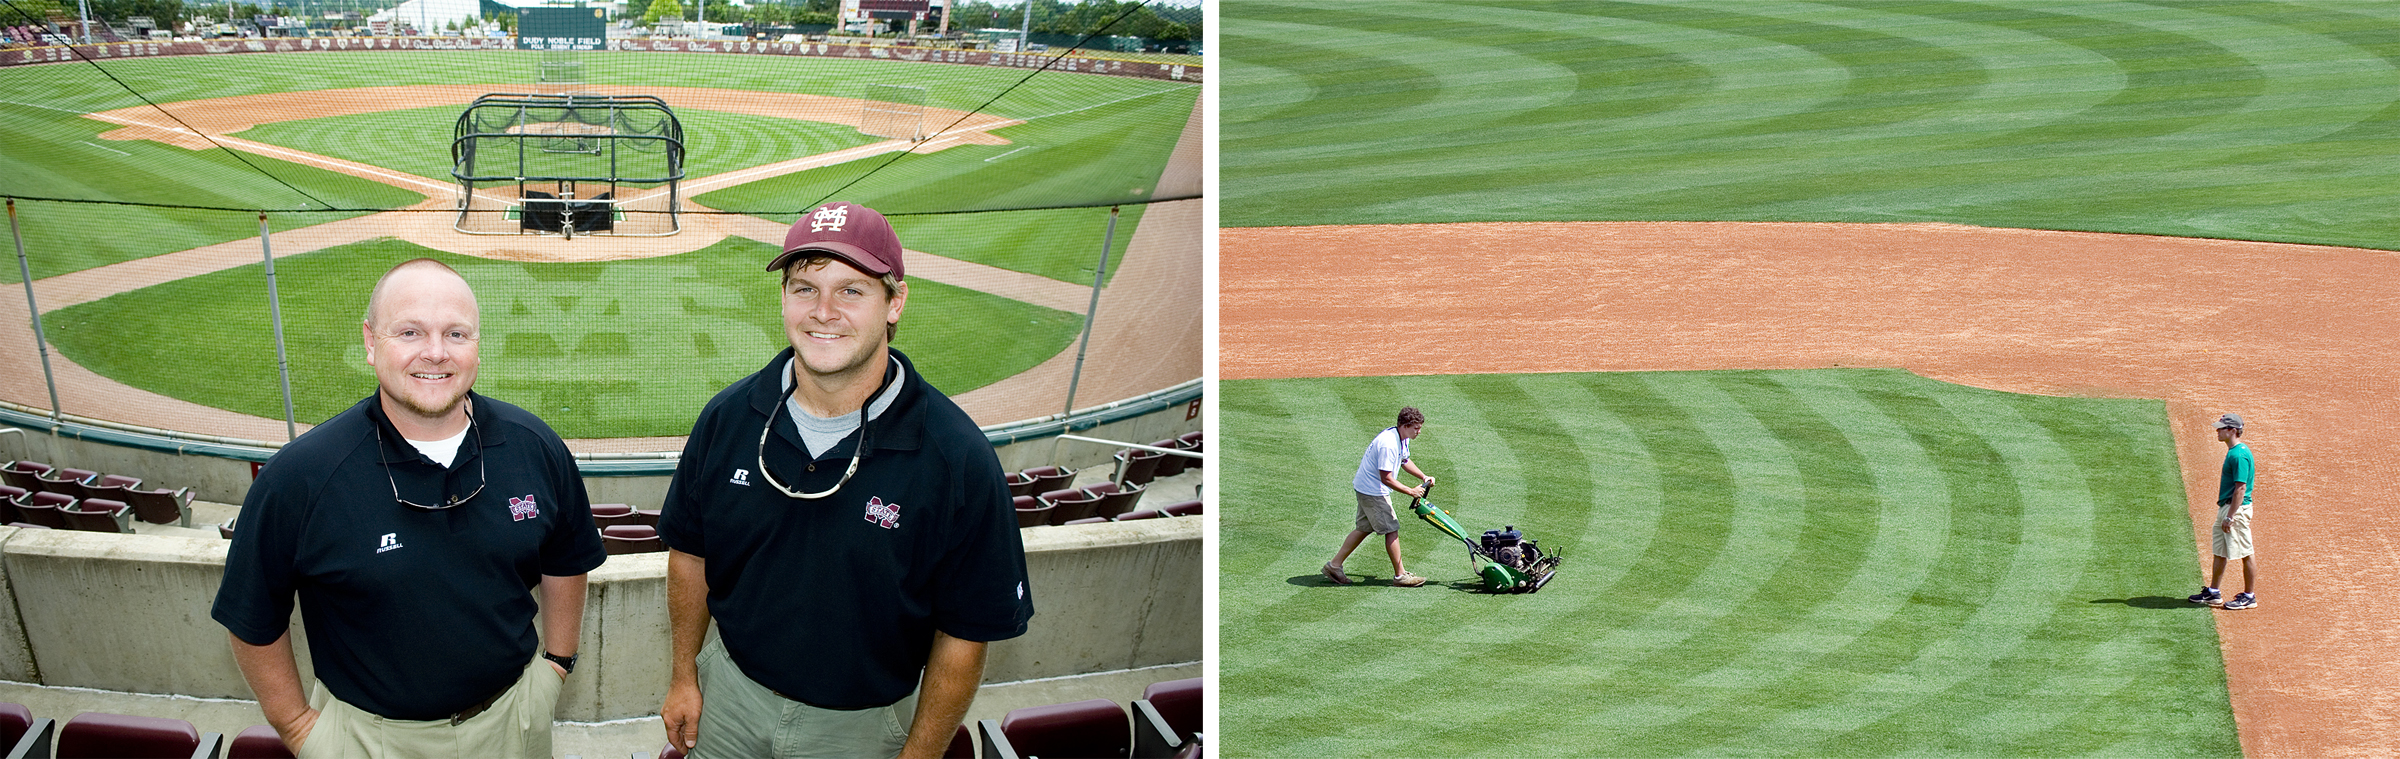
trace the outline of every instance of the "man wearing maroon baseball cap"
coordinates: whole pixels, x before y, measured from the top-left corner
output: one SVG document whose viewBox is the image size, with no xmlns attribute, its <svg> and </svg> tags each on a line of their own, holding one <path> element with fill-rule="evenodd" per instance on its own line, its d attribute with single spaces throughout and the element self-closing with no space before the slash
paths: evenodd
<svg viewBox="0 0 2400 759">
<path fill-rule="evenodd" d="M 832 202 L 802 213 L 767 270 L 780 272 L 780 303 L 789 349 L 712 399 L 697 419 L 670 485 L 657 529 L 667 547 L 672 651 L 670 689 L 661 712 L 669 741 L 696 758 L 770 756 L 938 756 L 947 748 L 978 688 L 987 642 L 1021 636 L 1033 611 L 1021 542 L 1006 481 L 991 445 L 972 420 L 889 345 L 907 301 L 902 245 L 882 214 L 854 203 Z M 718 624 L 719 640 L 702 647 L 711 618 Z"/>
</svg>

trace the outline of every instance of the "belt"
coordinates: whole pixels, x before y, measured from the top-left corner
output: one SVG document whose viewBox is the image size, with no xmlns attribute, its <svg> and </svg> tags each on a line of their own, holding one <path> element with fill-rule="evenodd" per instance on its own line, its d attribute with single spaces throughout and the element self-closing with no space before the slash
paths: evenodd
<svg viewBox="0 0 2400 759">
<path fill-rule="evenodd" d="M 827 707 L 819 706 L 772 689 L 767 689 L 771 694 L 789 701 L 813 708 L 831 711 L 863 711 L 871 709 L 886 708 L 892 705 L 872 706 L 848 708 Z"/>
<path fill-rule="evenodd" d="M 460 711 L 449 718 L 449 725 L 455 727 L 479 715 L 487 710 L 510 691 L 515 683 L 513 681 L 509 686 L 478 703 Z"/>
</svg>

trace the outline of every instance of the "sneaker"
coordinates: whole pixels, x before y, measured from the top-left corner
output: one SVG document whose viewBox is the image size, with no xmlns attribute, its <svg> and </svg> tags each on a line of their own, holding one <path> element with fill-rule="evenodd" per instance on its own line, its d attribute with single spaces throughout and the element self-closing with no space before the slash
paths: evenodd
<svg viewBox="0 0 2400 759">
<path fill-rule="evenodd" d="M 2225 603 L 2219 590 L 2205 587 L 2200 593 L 2188 596 L 2187 600 L 2193 603 L 2215 606 L 2220 606 Z"/>
<path fill-rule="evenodd" d="M 1403 572 L 1392 579 L 1392 584 L 1401 587 L 1416 587 L 1424 585 L 1427 581 L 1423 578 L 1412 573 Z"/>
<path fill-rule="evenodd" d="M 1322 574 L 1335 583 L 1342 585 L 1352 584 L 1352 580 L 1343 572 L 1341 568 L 1329 562 L 1322 567 Z"/>
<path fill-rule="evenodd" d="M 2224 603 L 2223 608 L 2227 610 L 2238 610 L 2256 608 L 2257 602 L 2252 593 L 2245 592 L 2236 595 L 2232 600 Z"/>
</svg>

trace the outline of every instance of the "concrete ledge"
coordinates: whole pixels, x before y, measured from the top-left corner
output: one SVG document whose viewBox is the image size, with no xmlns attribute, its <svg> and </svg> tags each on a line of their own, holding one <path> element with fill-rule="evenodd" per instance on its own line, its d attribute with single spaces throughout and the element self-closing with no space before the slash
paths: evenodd
<svg viewBox="0 0 2400 759">
<path fill-rule="evenodd" d="M 203 699 L 252 699 L 230 652 L 225 631 L 209 616 L 229 543 L 213 539 L 0 528 L 0 590 L 11 603 L 0 611 L 0 679 L 24 684 Z M 1191 676 L 1201 658 L 1203 518 L 1179 518 L 1068 527 L 1038 527 L 1024 532 L 1037 612 L 1027 635 L 992 645 L 985 670 L 996 703 L 1047 703 L 1052 694 Z M 566 721 L 602 722 L 654 715 L 664 698 L 669 642 L 665 596 L 665 553 L 615 556 L 591 574 L 579 649 L 584 659 L 562 693 L 556 716 Z M 311 676 L 303 631 L 293 625 L 304 678 Z"/>
</svg>

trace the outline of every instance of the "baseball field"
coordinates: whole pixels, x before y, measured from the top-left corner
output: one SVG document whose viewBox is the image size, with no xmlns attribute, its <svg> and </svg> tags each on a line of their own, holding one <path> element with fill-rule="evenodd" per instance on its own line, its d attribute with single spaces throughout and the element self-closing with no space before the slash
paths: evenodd
<svg viewBox="0 0 2400 759">
<path fill-rule="evenodd" d="M 1115 203 L 1123 203 L 1105 284 L 1186 290 L 1159 307 L 1197 308 L 1195 212 L 1153 213 L 1160 185 L 1193 129 L 1198 83 L 868 58 L 596 51 L 579 54 L 577 92 L 659 95 L 676 108 L 685 133 L 682 233 L 656 238 L 473 236 L 453 231 L 452 127 L 468 101 L 482 93 L 535 92 L 539 52 L 354 50 L 132 58 L 0 68 L 0 192 L 18 198 L 21 227 L 53 357 L 141 401 L 65 409 L 106 419 L 129 409 L 174 408 L 156 427 L 212 418 L 250 430 L 281 430 L 283 403 L 258 235 L 262 210 L 272 229 L 297 418 L 304 424 L 327 417 L 371 390 L 355 321 L 373 277 L 398 260 L 425 255 L 453 262 L 484 295 L 483 389 L 537 410 L 568 438 L 651 439 L 680 435 L 715 388 L 756 369 L 783 343 L 771 276 L 757 272 L 798 213 L 827 198 L 862 202 L 887 213 L 913 254 L 911 308 L 895 345 L 919 358 L 932 382 L 957 396 L 1057 363 L 1078 335 Z M 864 94 L 914 91 L 926 140 L 911 142 L 859 131 Z M 1027 384 L 974 412 L 991 424 L 1050 412 L 1065 390 Z M 47 407 L 34 361 L 12 362 L 10 400 Z M 1119 398 L 1165 386 L 1131 375 L 1095 391 Z M 1196 377 L 1197 333 L 1153 343 L 1189 346 L 1173 363 Z M 1101 362 L 1152 362 L 1153 348 L 1101 349 Z M 533 151 L 532 174 L 544 165 L 596 160 Z M 210 347 L 206 370 L 194 371 L 193 347 Z M 622 193 L 660 192 L 653 182 L 619 187 Z M 1150 305 L 1119 313 L 1147 321 Z"/>
<path fill-rule="evenodd" d="M 2164 594 L 2188 582 L 2188 529 L 2161 402 L 2020 396 L 1940 383 L 1895 370 L 1501 374 L 1225 382 L 1226 502 L 1222 595 L 1228 753 L 1269 756 L 2095 755 L 2222 756 L 2238 753 L 2209 611 Z M 1375 539 L 1347 562 L 1357 586 L 1335 586 L 1317 574 L 1353 522 L 1346 485 L 1359 453 L 1405 401 L 1428 417 L 1413 460 L 1442 481 L 1434 496 L 1472 532 L 1512 525 L 1566 560 L 1550 585 L 1530 596 L 1483 595 L 1460 545 L 1410 518 L 1401 533 L 1409 568 L 1433 582 L 1415 590 L 1390 587 L 1391 567 Z"/>
<path fill-rule="evenodd" d="M 1227 755 L 2143 755 L 2375 756 L 2400 739 L 2387 683 L 2400 674 L 2400 619 L 2378 599 L 2397 568 L 2380 463 L 2400 450 L 2358 427 L 2391 416 L 2398 239 L 2385 221 L 2400 158 L 2388 129 L 2400 106 L 2400 9 L 2356 2 L 1756 2 L 1736 3 L 1227 3 L 1223 37 L 1220 373 L 1225 417 L 1222 647 Z M 1365 443 L 1404 404 L 1429 411 L 1419 453 L 1472 529 L 1513 524 L 1570 556 L 1557 582 L 1532 597 L 1465 593 L 1463 553 L 1406 519 L 1410 566 L 1435 585 L 1393 589 L 1378 545 L 1351 557 L 1365 587 L 1335 587 L 1315 574 L 1351 525 L 1347 479 Z M 2180 601 L 2203 581 L 2218 458 L 2206 420 L 2243 411 L 2262 459 L 2259 610 L 2207 612 Z"/>
</svg>

